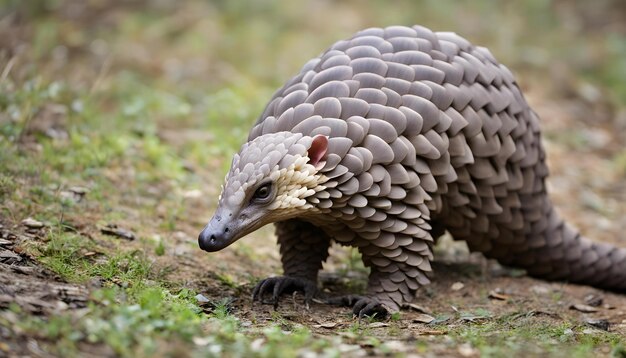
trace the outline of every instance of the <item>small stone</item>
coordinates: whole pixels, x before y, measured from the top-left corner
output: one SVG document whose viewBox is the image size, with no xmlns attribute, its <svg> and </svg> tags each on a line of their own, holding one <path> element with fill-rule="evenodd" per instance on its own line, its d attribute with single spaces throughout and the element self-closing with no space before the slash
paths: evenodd
<svg viewBox="0 0 626 358">
<path fill-rule="evenodd" d="M 603 301 L 603 297 L 599 295 L 592 294 L 585 295 L 584 299 L 585 303 L 590 306 L 594 307 L 598 307 L 602 305 Z"/>
<path fill-rule="evenodd" d="M 9 265 L 13 264 L 14 263 L 22 261 L 22 257 L 12 251 L 6 250 L 1 250 L 0 253 L 0 262 L 3 262 Z"/>
<path fill-rule="evenodd" d="M 200 346 L 205 346 L 214 341 L 214 338 L 212 337 L 193 337 L 192 340 L 195 345 Z"/>
<path fill-rule="evenodd" d="M 586 324 L 599 329 L 601 330 L 608 331 L 610 324 L 607 320 L 603 319 L 587 319 L 583 322 Z"/>
<path fill-rule="evenodd" d="M 454 291 L 458 291 L 464 288 L 464 284 L 461 282 L 456 282 L 451 285 L 451 289 Z"/>
<path fill-rule="evenodd" d="M 357 345 L 341 343 L 335 347 L 342 353 L 349 354 L 357 354 L 362 351 L 363 352 L 364 352 L 359 345 Z"/>
<path fill-rule="evenodd" d="M 79 186 L 72 186 L 68 188 L 68 190 L 78 195 L 83 195 L 87 194 L 90 190 L 87 188 Z"/>
<path fill-rule="evenodd" d="M 62 199 L 67 201 L 78 202 L 80 197 L 75 195 L 73 192 L 67 191 L 62 191 L 59 193 L 59 197 Z"/>
<path fill-rule="evenodd" d="M 203 295 L 201 294 L 197 294 L 195 297 L 198 302 L 203 303 L 207 303 L 211 301 Z"/>
<path fill-rule="evenodd" d="M 69 307 L 69 305 L 62 301 L 58 300 L 55 302 L 56 310 L 60 311 L 64 311 L 68 309 Z"/>
<path fill-rule="evenodd" d="M 406 352 L 408 349 L 405 343 L 402 342 L 397 340 L 391 340 L 384 343 L 384 345 L 389 349 L 394 352 Z"/>
<path fill-rule="evenodd" d="M 36 229 L 38 229 L 44 227 L 45 225 L 44 223 L 36 220 L 32 218 L 28 217 L 21 222 L 21 224 L 29 228 Z"/>
<path fill-rule="evenodd" d="M 136 237 L 134 233 L 128 230 L 119 227 L 115 224 L 107 224 L 105 227 L 101 228 L 101 232 L 104 234 L 115 236 L 125 239 L 130 241 L 135 240 Z"/>
<path fill-rule="evenodd" d="M 80 187 L 73 187 L 66 190 L 60 191 L 59 195 L 61 199 L 63 199 L 74 203 L 78 203 L 82 201 L 88 189 Z"/>
<path fill-rule="evenodd" d="M 549 288 L 545 286 L 539 285 L 534 285 L 530 287 L 530 290 L 534 293 L 538 295 L 546 295 L 550 293 L 551 292 Z"/>
<path fill-rule="evenodd" d="M 469 357 L 478 356 L 479 354 L 478 350 L 474 348 L 469 344 L 468 343 L 464 343 L 459 346 L 458 349 L 459 354 L 464 357 Z"/>
<path fill-rule="evenodd" d="M 250 345 L 250 347 L 252 351 L 260 351 L 263 346 L 263 345 L 265 342 L 266 341 L 262 338 L 256 338 Z"/>
</svg>

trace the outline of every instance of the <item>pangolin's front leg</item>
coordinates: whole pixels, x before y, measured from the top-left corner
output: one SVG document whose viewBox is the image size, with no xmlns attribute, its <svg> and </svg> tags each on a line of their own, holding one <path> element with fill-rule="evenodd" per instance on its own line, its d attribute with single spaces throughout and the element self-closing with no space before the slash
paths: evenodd
<svg viewBox="0 0 626 358">
<path fill-rule="evenodd" d="M 331 238 L 320 229 L 309 223 L 295 219 L 276 223 L 276 232 L 280 249 L 281 259 L 284 272 L 283 276 L 267 278 L 259 282 L 253 292 L 253 300 L 262 300 L 264 296 L 271 294 L 271 302 L 277 307 L 279 298 L 282 293 L 292 293 L 299 290 L 305 294 L 305 301 L 307 306 L 317 293 L 317 275 L 328 255 L 328 250 Z"/>
<path fill-rule="evenodd" d="M 412 301 L 418 288 L 430 282 L 427 276 L 431 271 L 430 261 L 432 260 L 431 242 L 429 238 L 420 239 L 398 234 L 396 238 L 398 244 L 384 248 L 378 247 L 374 243 L 358 248 L 362 254 L 364 264 L 370 268 L 367 291 L 366 295 L 362 296 L 352 295 L 331 299 L 332 303 L 340 304 L 353 307 L 353 313 L 358 316 L 375 316 L 382 319 L 390 313 L 397 312 L 403 304 Z"/>
</svg>

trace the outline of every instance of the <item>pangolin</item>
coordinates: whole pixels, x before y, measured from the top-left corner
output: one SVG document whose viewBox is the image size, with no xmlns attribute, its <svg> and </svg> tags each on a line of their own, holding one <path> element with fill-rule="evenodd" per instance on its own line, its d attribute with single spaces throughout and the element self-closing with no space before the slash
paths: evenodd
<svg viewBox="0 0 626 358">
<path fill-rule="evenodd" d="M 320 56 L 311 60 L 274 95 L 233 160 L 225 181 L 215 214 L 198 237 L 200 248 L 210 252 L 220 250 L 267 223 L 275 223 L 284 276 L 263 279 L 253 290 L 253 301 L 270 294 L 275 305 L 281 293 L 303 291 L 307 302 L 317 293 L 317 277 L 332 242 L 357 247 L 366 266 L 370 268 L 366 295 L 341 297 L 329 302 L 349 304 L 358 316 L 393 312 L 412 300 L 418 288 L 430 282 L 433 243 L 447 230 L 455 240 L 465 240 L 469 248 L 506 265 L 523 268 L 530 276 L 586 284 L 622 292 L 626 291 L 626 249 L 588 240 L 559 216 L 547 193 L 545 181 L 548 174 L 545 152 L 540 139 L 539 118 L 528 105 L 511 72 L 497 61 L 487 48 L 475 46 L 453 32 L 434 32 L 422 26 L 369 28 L 334 44 Z"/>
</svg>

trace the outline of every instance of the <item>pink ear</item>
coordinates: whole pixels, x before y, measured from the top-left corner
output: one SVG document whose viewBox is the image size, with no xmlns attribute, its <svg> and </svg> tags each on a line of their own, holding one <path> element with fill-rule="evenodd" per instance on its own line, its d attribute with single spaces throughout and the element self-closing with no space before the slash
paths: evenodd
<svg viewBox="0 0 626 358">
<path fill-rule="evenodd" d="M 313 139 L 311 146 L 308 151 L 308 156 L 310 159 L 309 164 L 310 164 L 316 167 L 316 169 L 321 169 L 317 166 L 325 157 L 328 147 L 328 139 L 326 136 L 319 134 L 321 135 L 316 135 Z"/>
</svg>

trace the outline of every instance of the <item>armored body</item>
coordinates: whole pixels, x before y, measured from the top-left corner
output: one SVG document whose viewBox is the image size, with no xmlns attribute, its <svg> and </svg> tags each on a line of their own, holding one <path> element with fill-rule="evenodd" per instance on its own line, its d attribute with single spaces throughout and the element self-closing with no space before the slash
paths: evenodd
<svg viewBox="0 0 626 358">
<path fill-rule="evenodd" d="M 303 290 L 308 301 L 316 292 L 317 274 L 327 256 L 330 242 L 357 247 L 371 271 L 366 295 L 343 299 L 358 314 L 393 312 L 412 299 L 418 288 L 429 283 L 433 244 L 446 230 L 457 240 L 465 240 L 470 248 L 507 265 L 524 268 L 532 276 L 587 284 L 626 292 L 626 249 L 589 241 L 561 219 L 547 194 L 545 180 L 548 175 L 537 115 L 529 108 L 511 72 L 497 61 L 486 48 L 474 46 L 457 34 L 431 31 L 421 26 L 393 27 L 362 30 L 350 39 L 337 42 L 319 57 L 310 61 L 275 94 L 251 130 L 247 142 L 234 157 L 215 214 L 198 238 L 201 249 L 214 252 L 268 223 L 275 223 L 285 276 L 263 280 L 254 290 L 255 299 L 270 293 L 275 303 L 283 291 Z"/>
</svg>

